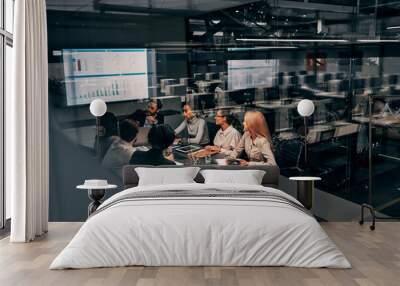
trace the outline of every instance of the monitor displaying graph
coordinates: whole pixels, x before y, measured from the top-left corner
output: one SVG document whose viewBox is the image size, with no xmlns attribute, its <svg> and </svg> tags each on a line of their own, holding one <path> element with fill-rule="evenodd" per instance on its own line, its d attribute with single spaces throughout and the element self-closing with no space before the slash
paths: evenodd
<svg viewBox="0 0 400 286">
<path fill-rule="evenodd" d="M 273 74 L 278 71 L 279 65 L 279 61 L 274 59 L 266 60 L 267 59 L 255 60 L 229 60 L 227 64 L 228 66 L 228 90 L 237 90 L 241 89 L 254 88 L 258 86 L 271 85 Z"/>
<path fill-rule="evenodd" d="M 66 97 L 66 106 L 89 104 L 93 99 L 100 98 L 107 102 L 145 99 L 149 97 L 149 87 L 152 83 L 152 78 L 154 74 L 155 63 L 153 51 L 146 49 L 64 49 L 62 51 L 65 79 Z"/>
</svg>

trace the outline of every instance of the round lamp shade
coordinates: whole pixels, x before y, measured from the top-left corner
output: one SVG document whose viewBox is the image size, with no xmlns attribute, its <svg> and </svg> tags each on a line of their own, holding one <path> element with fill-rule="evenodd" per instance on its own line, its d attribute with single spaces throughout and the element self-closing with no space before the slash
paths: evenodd
<svg viewBox="0 0 400 286">
<path fill-rule="evenodd" d="M 313 101 L 306 99 L 304 99 L 300 101 L 297 107 L 297 110 L 300 115 L 304 117 L 306 117 L 310 116 L 314 113 L 314 109 L 315 109 Z"/>
<path fill-rule="evenodd" d="M 93 116 L 97 117 L 101 117 L 102 116 L 106 113 L 107 109 L 107 106 L 105 102 L 101 99 L 96 99 L 92 101 L 90 105 L 90 112 Z"/>
</svg>

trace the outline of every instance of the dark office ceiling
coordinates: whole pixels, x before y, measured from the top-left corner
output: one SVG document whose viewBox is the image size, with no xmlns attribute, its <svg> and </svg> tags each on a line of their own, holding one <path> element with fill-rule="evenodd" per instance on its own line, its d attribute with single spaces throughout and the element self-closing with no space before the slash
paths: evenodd
<svg viewBox="0 0 400 286">
<path fill-rule="evenodd" d="M 206 12 L 224 9 L 242 4 L 254 2 L 254 0 L 47 0 L 47 10 L 53 10 L 72 11 L 93 12 L 98 11 L 112 13 L 141 13 L 173 15 L 179 15 L 188 16 Z"/>
<path fill-rule="evenodd" d="M 354 0 L 263 0 L 259 1 L 251 0 L 47 0 L 47 10 L 94 12 L 117 13 L 124 13 L 175 14 L 186 16 L 197 15 L 197 14 L 223 10 L 253 3 L 276 9 L 281 8 L 281 12 L 291 9 L 310 11 L 330 12 L 341 13 L 353 13 L 357 10 L 360 14 L 367 15 L 376 14 L 377 17 L 392 17 L 400 15 L 400 1 L 396 0 L 364 0 L 360 1 Z"/>
<path fill-rule="evenodd" d="M 265 0 L 212 12 L 195 17 L 190 23 L 194 34 L 192 38 L 193 42 L 213 42 L 217 33 L 220 37 L 219 43 L 231 43 L 239 38 L 263 40 L 276 39 L 306 39 L 311 40 L 315 39 L 329 41 L 338 39 L 349 42 L 374 39 L 385 40 L 400 40 L 400 1 L 381 1 L 324 0 L 269 1 Z M 334 46 L 338 42 L 333 42 L 329 44 Z"/>
<path fill-rule="evenodd" d="M 390 0 L 265 0 L 258 1 L 249 0 L 47 0 L 48 10 L 100 13 L 107 15 L 115 14 L 165 16 L 181 16 L 188 19 L 189 27 L 188 41 L 192 43 L 209 44 L 219 43 L 223 44 L 235 42 L 239 38 L 322 39 L 357 39 L 361 38 L 374 39 L 391 39 L 400 40 L 400 1 Z"/>
</svg>

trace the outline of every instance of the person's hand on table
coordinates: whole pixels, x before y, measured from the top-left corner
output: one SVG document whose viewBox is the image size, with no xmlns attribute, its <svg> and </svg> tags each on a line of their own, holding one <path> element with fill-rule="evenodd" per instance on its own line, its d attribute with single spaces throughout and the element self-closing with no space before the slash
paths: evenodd
<svg viewBox="0 0 400 286">
<path fill-rule="evenodd" d="M 175 161 L 173 153 L 172 153 L 167 156 L 165 158 L 171 161 Z"/>
<path fill-rule="evenodd" d="M 249 162 L 245 160 L 241 159 L 240 162 L 240 166 L 248 166 L 249 164 Z"/>
<path fill-rule="evenodd" d="M 175 145 L 181 144 L 179 143 L 183 140 L 180 138 L 176 138 L 173 143 Z"/>
<path fill-rule="evenodd" d="M 157 122 L 156 118 L 154 116 L 150 116 L 150 115 L 146 117 L 147 122 L 150 124 L 156 124 Z"/>
<path fill-rule="evenodd" d="M 216 152 L 220 152 L 221 148 L 219 146 L 215 146 L 209 145 L 210 146 L 206 146 L 205 149 L 209 151 Z"/>
</svg>

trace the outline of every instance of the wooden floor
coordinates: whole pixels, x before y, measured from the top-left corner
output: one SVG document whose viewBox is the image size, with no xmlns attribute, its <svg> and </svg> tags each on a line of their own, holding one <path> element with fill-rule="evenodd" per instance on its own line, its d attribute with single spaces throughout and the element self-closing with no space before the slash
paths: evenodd
<svg viewBox="0 0 400 286">
<path fill-rule="evenodd" d="M 380 285 L 385 286 L 400 285 L 400 223 L 394 222 L 378 223 L 376 231 L 372 232 L 365 226 L 360 226 L 355 222 L 341 223 L 322 223 L 323 227 L 344 253 L 352 264 L 353 268 L 348 270 L 328 269 L 309 269 L 278 267 L 139 267 L 109 268 L 82 270 L 48 270 L 48 266 L 54 258 L 58 254 L 80 227 L 81 223 L 51 223 L 49 232 L 46 236 L 28 244 L 10 244 L 7 238 L 0 241 L 0 286 L 35 285 L 66 285 L 70 286 L 81 285 L 138 285 L 142 286 L 163 285 L 169 286 L 190 285 L 225 285 L 229 286 L 242 285 L 248 286 L 275 285 L 366 285 Z"/>
</svg>

